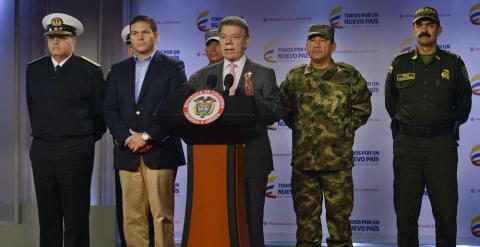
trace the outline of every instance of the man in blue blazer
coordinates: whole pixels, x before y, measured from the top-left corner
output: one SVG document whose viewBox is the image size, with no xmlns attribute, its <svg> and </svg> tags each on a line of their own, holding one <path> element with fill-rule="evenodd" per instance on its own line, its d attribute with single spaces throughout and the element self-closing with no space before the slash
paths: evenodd
<svg viewBox="0 0 480 247">
<path fill-rule="evenodd" d="M 107 79 L 107 91 L 104 104 L 105 118 L 109 129 L 114 139 L 114 169 L 119 170 L 123 201 L 124 232 L 127 246 L 148 246 L 148 223 L 147 218 L 149 207 L 153 216 L 156 246 L 173 246 L 174 242 L 173 233 L 174 183 L 177 167 L 185 164 L 184 156 L 180 138 L 172 135 L 171 131 L 153 122 L 153 114 L 163 98 L 169 96 L 183 96 L 187 94 L 186 76 L 183 62 L 166 56 L 155 50 L 159 37 L 155 21 L 151 18 L 146 16 L 137 16 L 130 23 L 130 33 L 131 43 L 135 53 L 133 57 L 113 65 Z"/>
</svg>

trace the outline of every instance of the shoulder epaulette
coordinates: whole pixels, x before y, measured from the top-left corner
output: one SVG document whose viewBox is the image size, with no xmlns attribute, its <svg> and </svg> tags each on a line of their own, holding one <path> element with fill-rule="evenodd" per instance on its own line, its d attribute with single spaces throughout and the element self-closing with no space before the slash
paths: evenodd
<svg viewBox="0 0 480 247">
<path fill-rule="evenodd" d="M 414 51 L 412 50 L 406 50 L 408 51 L 404 51 L 399 53 L 395 55 L 395 58 L 397 58 L 404 55 L 410 54 L 410 53 Z"/>
<path fill-rule="evenodd" d="M 344 67 L 348 69 L 355 70 L 356 70 L 355 67 L 349 64 L 342 62 L 336 62 L 336 65 L 340 67 Z"/>
<path fill-rule="evenodd" d="M 301 64 L 294 67 L 289 70 L 289 71 L 293 71 L 301 68 L 304 68 L 308 65 L 305 63 L 303 64 Z"/>
<path fill-rule="evenodd" d="M 98 67 L 102 66 L 101 65 L 90 59 L 84 56 L 79 57 L 90 63 Z"/>
<path fill-rule="evenodd" d="M 28 64 L 31 64 L 41 60 L 48 57 L 48 56 L 45 55 L 45 56 L 40 57 L 29 62 Z"/>
<path fill-rule="evenodd" d="M 453 57 L 458 59 L 460 56 L 456 54 L 446 50 L 442 50 L 445 54 L 449 56 L 453 56 Z"/>
</svg>

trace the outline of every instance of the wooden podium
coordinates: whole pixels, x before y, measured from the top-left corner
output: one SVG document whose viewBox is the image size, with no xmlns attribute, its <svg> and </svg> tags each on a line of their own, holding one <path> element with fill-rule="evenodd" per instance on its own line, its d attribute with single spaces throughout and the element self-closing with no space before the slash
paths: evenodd
<svg viewBox="0 0 480 247">
<path fill-rule="evenodd" d="M 242 96 L 234 97 L 225 97 L 225 109 L 221 117 L 211 124 L 205 125 L 195 125 L 187 121 L 183 115 L 182 109 L 185 98 L 166 98 L 162 103 L 157 111 L 157 119 L 160 124 L 172 129 L 174 133 L 182 138 L 188 145 L 188 178 L 187 201 L 182 241 L 182 247 L 250 247 L 245 203 L 244 180 L 244 144 L 248 138 L 256 122 L 257 110 L 252 97 Z"/>
</svg>

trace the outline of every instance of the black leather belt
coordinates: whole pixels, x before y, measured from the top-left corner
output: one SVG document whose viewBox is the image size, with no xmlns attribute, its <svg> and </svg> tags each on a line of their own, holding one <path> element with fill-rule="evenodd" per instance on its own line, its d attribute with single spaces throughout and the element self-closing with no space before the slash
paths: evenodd
<svg viewBox="0 0 480 247">
<path fill-rule="evenodd" d="M 432 137 L 450 134 L 454 134 L 454 124 L 443 125 L 439 126 L 427 126 L 429 127 L 421 126 L 416 126 L 408 125 L 403 123 L 399 123 L 399 132 L 406 135 L 420 137 Z"/>
</svg>

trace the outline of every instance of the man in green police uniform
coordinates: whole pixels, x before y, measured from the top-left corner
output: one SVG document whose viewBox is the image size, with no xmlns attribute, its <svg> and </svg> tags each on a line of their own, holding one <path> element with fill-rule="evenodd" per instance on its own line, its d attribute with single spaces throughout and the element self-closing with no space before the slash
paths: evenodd
<svg viewBox="0 0 480 247">
<path fill-rule="evenodd" d="M 297 219 L 297 246 L 321 246 L 322 237 L 321 216 L 323 198 L 325 197 L 327 226 L 330 236 L 327 240 L 328 246 L 352 246 L 351 231 L 349 219 L 353 208 L 352 151 L 355 130 L 367 122 L 371 112 L 370 92 L 363 77 L 353 66 L 343 63 L 335 63 L 331 57 L 336 48 L 334 40 L 334 30 L 331 26 L 314 24 L 308 29 L 306 48 L 311 60 L 309 64 L 302 64 L 290 70 L 280 87 L 284 113 L 283 118 L 285 122 L 293 131 L 292 174 L 291 182 L 294 207 Z"/>
<path fill-rule="evenodd" d="M 418 220 L 425 186 L 431 203 L 436 229 L 436 246 L 456 246 L 456 221 L 458 197 L 457 184 L 457 141 L 459 137 L 459 126 L 467 120 L 471 107 L 471 91 L 465 66 L 462 60 L 459 56 L 440 49 L 437 45 L 437 38 L 442 31 L 437 11 L 430 7 L 423 7 L 416 11 L 413 22 L 413 31 L 417 44 L 416 49 L 397 55 L 388 70 L 385 87 L 385 100 L 386 108 L 392 120 L 393 148 L 394 158 L 393 162 L 394 174 L 394 202 L 397 219 L 397 234 L 398 246 L 418 246 Z"/>
</svg>

